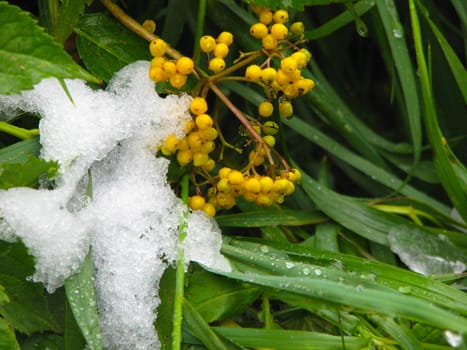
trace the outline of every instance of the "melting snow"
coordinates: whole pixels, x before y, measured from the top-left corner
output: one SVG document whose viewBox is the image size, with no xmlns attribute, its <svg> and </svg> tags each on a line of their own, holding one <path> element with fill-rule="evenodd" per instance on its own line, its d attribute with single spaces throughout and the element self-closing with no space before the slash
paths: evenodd
<svg viewBox="0 0 467 350">
<path fill-rule="evenodd" d="M 92 90 L 79 80 L 66 80 L 66 86 L 73 100 L 73 104 L 55 79 L 45 79 L 33 89 L 14 96 L 0 96 L 0 109 L 7 112 L 22 110 L 41 114 L 40 129 L 43 159 L 59 161 L 60 175 L 53 190 L 43 189 L 15 188 L 0 192 L 0 208 L 3 219 L 0 239 L 11 241 L 18 237 L 24 242 L 36 259 L 36 271 L 32 280 L 43 282 L 50 292 L 63 285 L 65 279 L 76 272 L 91 246 L 93 254 L 100 321 L 106 349 L 141 349 L 160 348 L 153 324 L 158 304 L 158 283 L 168 263 L 175 261 L 180 218 L 186 209 L 167 184 L 166 178 L 168 160 L 155 157 L 155 151 L 167 134 L 174 133 L 182 137 L 184 122 L 190 118 L 188 111 L 190 96 L 159 97 L 147 76 L 148 62 L 141 61 L 129 65 L 116 74 L 106 90 Z M 215 222 L 199 212 L 189 213 L 185 253 L 186 262 L 196 261 L 215 269 L 230 270 L 228 262 L 219 252 L 221 241 L 220 231 Z M 92 175 L 92 201 L 85 196 L 89 168 Z"/>
</svg>

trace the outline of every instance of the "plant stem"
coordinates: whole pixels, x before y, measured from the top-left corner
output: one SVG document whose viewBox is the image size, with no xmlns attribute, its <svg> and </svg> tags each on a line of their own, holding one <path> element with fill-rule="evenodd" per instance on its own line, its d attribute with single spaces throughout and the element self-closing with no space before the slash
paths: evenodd
<svg viewBox="0 0 467 350">
<path fill-rule="evenodd" d="M 0 121 L 0 131 L 2 131 L 6 133 L 19 138 L 23 140 L 29 139 L 35 137 L 39 135 L 39 129 L 32 129 L 30 130 L 15 126 L 5 122 Z"/>
<path fill-rule="evenodd" d="M 172 343 L 172 350 L 180 350 L 181 346 L 182 328 L 182 310 L 184 295 L 184 271 L 185 273 L 183 243 L 186 236 L 187 224 L 186 220 L 188 215 L 188 211 L 186 208 L 181 217 L 179 239 L 177 250 L 177 260 L 176 275 L 175 288 L 174 305 L 173 320 Z M 182 179 L 181 184 L 181 196 L 184 203 L 187 204 L 188 198 L 189 179 L 188 174 L 185 174 Z"/>
<path fill-rule="evenodd" d="M 194 44 L 194 48 L 193 57 L 195 58 L 195 62 L 196 66 L 199 66 L 200 60 L 200 46 L 199 41 L 203 33 L 204 29 L 204 22 L 206 11 L 206 0 L 200 0 L 199 3 L 198 7 L 197 22 L 196 32 Z"/>
</svg>

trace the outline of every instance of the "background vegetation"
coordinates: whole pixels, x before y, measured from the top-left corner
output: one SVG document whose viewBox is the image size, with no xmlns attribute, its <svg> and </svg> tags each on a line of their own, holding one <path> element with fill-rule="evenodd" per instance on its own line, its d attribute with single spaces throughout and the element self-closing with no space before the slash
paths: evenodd
<svg viewBox="0 0 467 350">
<path fill-rule="evenodd" d="M 467 160 L 467 74 L 465 69 L 467 14 L 465 1 L 397 0 L 330 1 L 326 0 L 261 1 L 257 4 L 274 8 L 287 5 L 291 19 L 305 22 L 308 49 L 314 54 L 306 73 L 317 85 L 310 94 L 294 100 L 295 117 L 285 121 L 273 116 L 280 125 L 280 151 L 303 172 L 302 182 L 283 206 L 264 209 L 240 202 L 237 209 L 217 213 L 217 221 L 226 236 L 222 250 L 232 263 L 235 271 L 220 276 L 193 265 L 185 277 L 183 348 L 190 349 L 272 348 L 277 349 L 432 349 L 465 348 L 461 335 L 467 332 L 467 303 L 464 272 L 444 268 L 452 262 L 466 263 L 467 173 L 463 165 Z M 130 62 L 151 59 L 146 41 L 119 24 L 98 1 L 41 1 L 21 2 L 22 12 L 0 1 L 0 94 L 11 94 L 31 87 L 45 77 L 78 77 L 104 85 L 116 71 Z M 34 262 L 21 243 L 0 242 L 0 349 L 82 349 L 85 343 L 86 316 L 77 316 L 76 311 L 90 300 L 67 301 L 63 287 L 52 294 L 26 279 L 34 270 Z M 235 35 L 233 52 L 256 50 L 258 43 L 249 35 L 249 27 L 256 20 L 247 3 L 238 1 L 121 1 L 122 8 L 137 21 L 156 20 L 158 35 L 187 56 L 192 56 L 198 28 L 212 36 L 226 29 Z M 19 186 L 35 186 L 42 175 L 55 173 L 55 165 L 38 159 L 37 116 L 23 115 L 1 122 L 0 185 L 3 189 Z M 168 269 L 162 282 L 157 327 L 164 350 L 171 348 L 172 308 L 175 269 Z M 256 86 L 227 81 L 220 86 L 240 110 L 252 112 L 263 98 Z M 48 40 L 37 27 L 41 25 L 62 47 L 43 53 L 51 64 L 40 71 L 34 67 L 34 40 Z M 226 108 L 220 108 L 220 123 L 228 138 L 235 143 L 240 126 Z M 12 50 L 7 41 L 19 32 L 28 32 L 30 38 Z M 234 152 L 228 153 L 226 162 L 234 166 L 242 160 Z M 408 270 L 421 266 L 427 277 Z M 36 17 L 38 25 L 28 25 L 27 16 Z M 6 31 L 7 21 L 17 23 Z M 86 332 L 89 348 L 95 348 Z"/>
</svg>

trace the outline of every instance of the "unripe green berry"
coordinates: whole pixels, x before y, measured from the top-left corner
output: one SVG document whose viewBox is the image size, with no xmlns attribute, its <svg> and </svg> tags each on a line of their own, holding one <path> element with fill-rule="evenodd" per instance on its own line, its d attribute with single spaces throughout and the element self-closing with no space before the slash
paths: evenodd
<svg viewBox="0 0 467 350">
<path fill-rule="evenodd" d="M 274 135 L 278 133 L 279 129 L 279 128 L 278 124 L 272 121 L 266 121 L 263 126 L 262 131 L 263 129 L 264 134 L 269 135 Z"/>
<path fill-rule="evenodd" d="M 291 32 L 295 35 L 302 35 L 304 32 L 304 26 L 303 22 L 295 22 L 291 24 L 289 28 Z"/>
</svg>

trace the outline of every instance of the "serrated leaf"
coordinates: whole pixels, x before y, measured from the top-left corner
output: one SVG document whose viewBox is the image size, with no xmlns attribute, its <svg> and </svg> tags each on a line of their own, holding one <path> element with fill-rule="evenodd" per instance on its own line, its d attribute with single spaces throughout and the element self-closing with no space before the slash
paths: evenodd
<svg viewBox="0 0 467 350">
<path fill-rule="evenodd" d="M 93 270 L 91 252 L 89 252 L 77 273 L 68 278 L 65 282 L 65 289 L 68 301 L 76 321 L 80 328 L 90 350 L 98 350 L 102 349 L 102 337 L 99 325 L 96 297 L 93 280 Z"/>
<path fill-rule="evenodd" d="M 56 321 L 51 314 L 48 308 L 47 301 L 44 294 L 44 289 L 42 285 L 19 279 L 13 276 L 2 274 L 0 277 L 0 282 L 5 288 L 10 300 L 10 302 L 0 306 L 0 314 L 16 329 L 23 333 L 28 334 L 49 330 L 54 331 L 59 331 L 59 327 Z"/>
<path fill-rule="evenodd" d="M 138 60 L 150 60 L 149 46 L 145 40 L 131 32 L 106 14 L 102 13 L 96 13 L 83 16 L 80 20 L 75 30 L 77 34 L 77 47 L 81 58 L 87 67 L 91 72 L 105 81 L 109 81 L 115 72 L 119 70 L 126 65 L 134 62 Z"/>
<path fill-rule="evenodd" d="M 261 288 L 241 283 L 218 276 L 203 270 L 193 272 L 190 278 L 190 285 L 185 291 L 185 296 L 204 319 L 208 323 L 215 321 L 219 321 L 231 316 L 241 313 L 251 303 L 258 298 L 261 292 Z"/>
<path fill-rule="evenodd" d="M 6 189 L 14 187 L 32 187 L 36 185 L 41 177 L 50 178 L 56 175 L 58 168 L 57 163 L 52 161 L 45 161 L 30 155 L 25 162 L 17 163 L 0 163 L 0 189 Z"/>
<path fill-rule="evenodd" d="M 7 321 L 0 317 L 0 350 L 19 350 L 20 348 L 15 336 L 15 334 L 11 326 Z"/>
<path fill-rule="evenodd" d="M 5 2 L 0 2 L 0 63 L 0 94 L 13 94 L 31 88 L 43 79 L 48 77 L 67 78 L 78 78 L 99 83 L 97 79 L 74 62 L 70 56 L 47 34 L 43 30 L 29 14 Z"/>
</svg>

